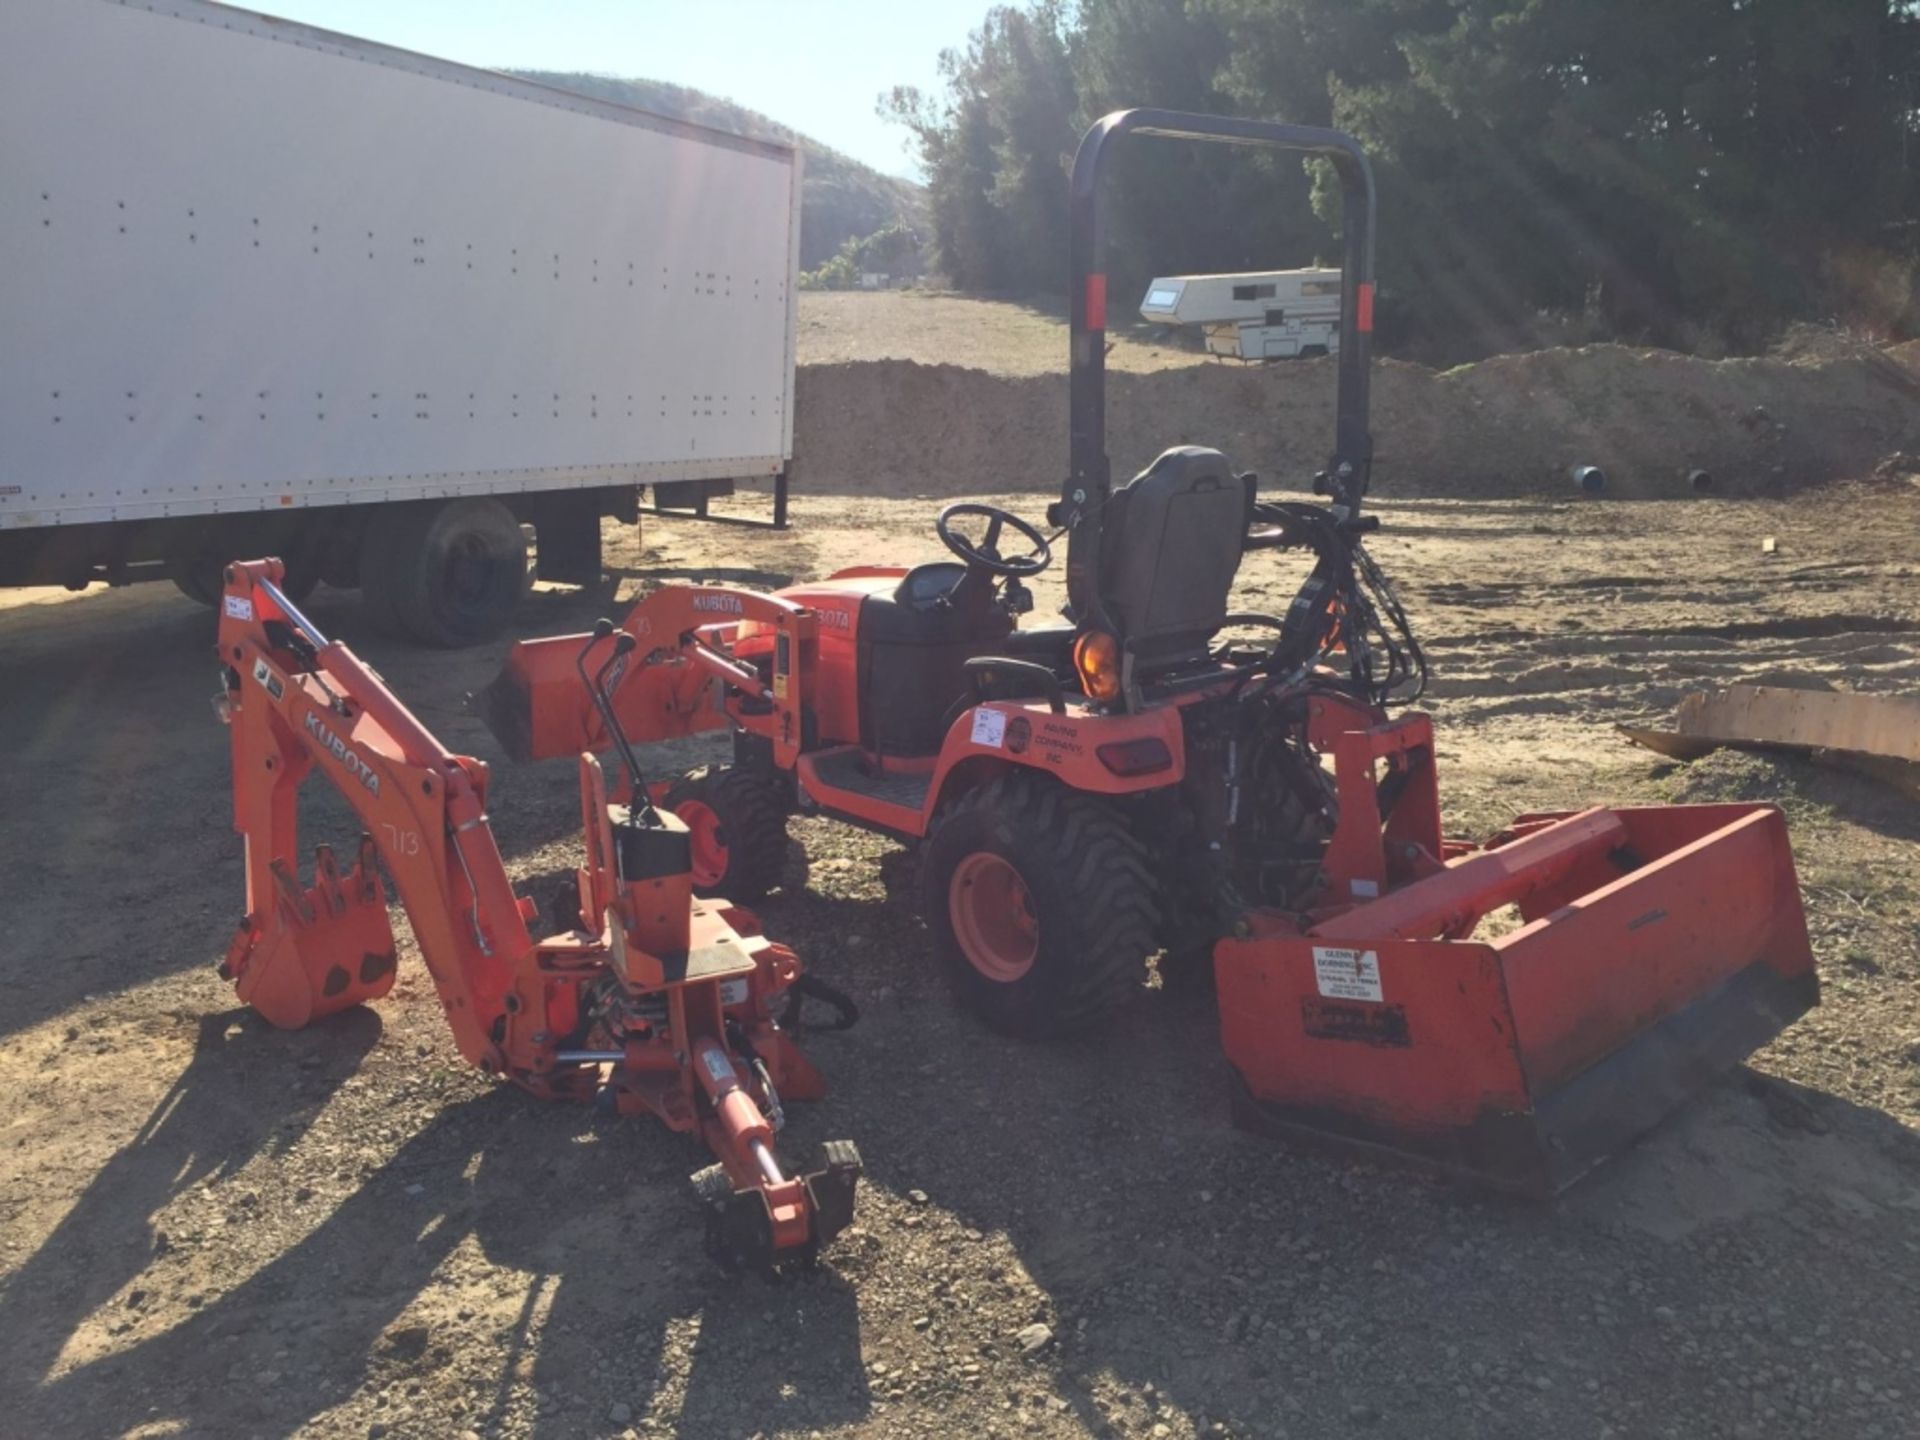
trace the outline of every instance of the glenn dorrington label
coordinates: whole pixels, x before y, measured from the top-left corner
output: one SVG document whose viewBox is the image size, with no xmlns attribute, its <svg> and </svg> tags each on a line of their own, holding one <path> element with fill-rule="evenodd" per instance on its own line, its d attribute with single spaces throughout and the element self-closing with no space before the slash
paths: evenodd
<svg viewBox="0 0 1920 1440">
<path fill-rule="evenodd" d="M 1317 985 L 1320 995 L 1328 998 L 1379 1003 L 1384 1000 L 1377 954 L 1375 951 L 1315 946 L 1313 951 Z"/>
</svg>

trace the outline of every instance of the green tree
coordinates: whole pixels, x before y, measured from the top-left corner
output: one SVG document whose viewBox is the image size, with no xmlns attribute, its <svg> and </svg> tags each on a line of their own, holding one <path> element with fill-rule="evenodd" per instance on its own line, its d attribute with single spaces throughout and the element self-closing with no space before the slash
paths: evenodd
<svg viewBox="0 0 1920 1440">
<path fill-rule="evenodd" d="M 1059 288 L 1065 241 L 1065 174 L 1079 131 L 1061 0 L 1039 0 L 1027 8 L 995 7 L 963 49 L 944 51 L 940 67 L 947 94 L 938 102 L 910 87 L 899 87 L 879 102 L 882 113 L 907 126 L 917 139 L 927 176 L 938 266 L 961 288 L 1018 292 Z"/>
<path fill-rule="evenodd" d="M 1335 125 L 1357 134 L 1376 161 L 1383 320 L 1455 353 L 1521 344 L 1542 333 L 1541 314 L 1582 315 L 1594 331 L 1676 344 L 1757 344 L 1787 319 L 1863 310 L 1881 324 L 1912 324 L 1920 160 L 1920 0 L 1101 0 L 1068 12 L 1053 3 L 993 11 L 965 49 L 945 56 L 941 100 L 898 91 L 888 108 L 915 130 L 928 171 L 934 248 L 957 285 L 980 289 L 1059 288 L 1064 272 L 1064 170 L 1074 131 L 1108 109 L 1148 104 Z M 1109 194 L 1110 274 L 1129 289 L 1154 272 L 1265 268 L 1328 253 L 1339 222 L 1337 191 L 1323 171 L 1208 147 L 1144 146 L 1123 151 Z"/>
</svg>

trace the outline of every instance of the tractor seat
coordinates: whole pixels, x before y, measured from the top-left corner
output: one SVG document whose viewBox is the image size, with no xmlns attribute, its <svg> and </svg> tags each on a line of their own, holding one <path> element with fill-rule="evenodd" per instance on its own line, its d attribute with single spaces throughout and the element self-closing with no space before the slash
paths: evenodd
<svg viewBox="0 0 1920 1440">
<path fill-rule="evenodd" d="M 1157 673 L 1208 659 L 1208 643 L 1227 620 L 1229 594 L 1242 556 L 1254 501 L 1254 477 L 1236 475 L 1223 453 L 1205 447 L 1185 446 L 1166 450 L 1130 482 L 1111 493 L 1104 518 L 1099 574 L 1104 604 L 1138 672 Z"/>
</svg>

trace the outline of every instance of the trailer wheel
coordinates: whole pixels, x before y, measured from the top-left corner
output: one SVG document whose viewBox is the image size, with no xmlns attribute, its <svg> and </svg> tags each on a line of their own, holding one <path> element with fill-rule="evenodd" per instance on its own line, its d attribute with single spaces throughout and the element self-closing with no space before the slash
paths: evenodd
<svg viewBox="0 0 1920 1440">
<path fill-rule="evenodd" d="M 390 521 L 369 523 L 362 549 L 360 571 L 363 601 L 376 621 L 426 644 L 454 648 L 492 639 L 505 628 L 529 584 L 527 540 L 512 512 L 501 501 L 472 497 L 400 507 Z"/>
<path fill-rule="evenodd" d="M 760 898 L 781 879 L 787 855 L 786 809 L 772 780 L 729 764 L 698 768 L 669 788 L 664 805 L 689 826 L 691 842 L 693 888 L 697 894 L 747 902 Z"/>
<path fill-rule="evenodd" d="M 966 794 L 939 819 L 924 848 L 921 872 L 922 909 L 937 957 L 963 1003 L 994 1029 L 1023 1038 L 1045 1038 L 1087 1028 L 1133 997 L 1144 985 L 1147 956 L 1155 949 L 1156 889 L 1144 849 L 1110 803 L 1017 773 L 1000 778 Z"/>
</svg>

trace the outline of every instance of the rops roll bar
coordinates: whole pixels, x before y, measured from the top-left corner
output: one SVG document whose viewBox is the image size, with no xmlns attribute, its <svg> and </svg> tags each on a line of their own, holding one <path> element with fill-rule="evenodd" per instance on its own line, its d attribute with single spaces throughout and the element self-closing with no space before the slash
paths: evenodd
<svg viewBox="0 0 1920 1440">
<path fill-rule="evenodd" d="M 1112 482 L 1105 444 L 1105 367 L 1106 283 L 1100 181 L 1112 149 L 1128 134 L 1299 152 L 1326 157 L 1342 181 L 1344 254 L 1337 381 L 1335 449 L 1328 468 L 1333 503 L 1356 515 L 1368 484 L 1372 450 L 1369 422 L 1369 373 L 1374 294 L 1374 183 L 1366 156 L 1352 137 L 1330 129 L 1149 109 L 1113 112 L 1090 127 L 1076 151 L 1070 182 L 1071 333 L 1069 473 L 1059 502 L 1048 509 L 1050 523 L 1068 526 L 1068 600 L 1083 624 L 1104 618 L 1096 583 L 1102 516 Z"/>
</svg>

